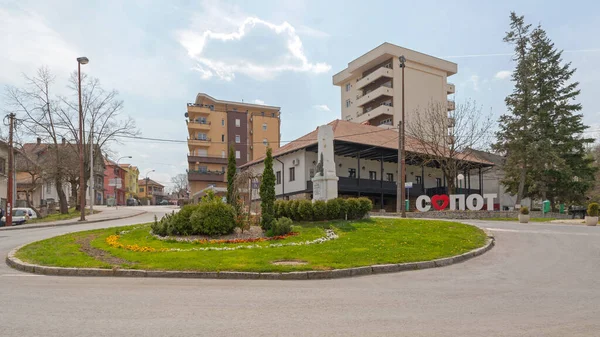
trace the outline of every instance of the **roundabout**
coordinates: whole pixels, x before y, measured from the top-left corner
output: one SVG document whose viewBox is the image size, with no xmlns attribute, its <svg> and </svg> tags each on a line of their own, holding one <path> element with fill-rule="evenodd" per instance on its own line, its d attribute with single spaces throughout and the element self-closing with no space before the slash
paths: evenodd
<svg viewBox="0 0 600 337">
<path fill-rule="evenodd" d="M 483 253 L 493 247 L 493 240 L 477 227 L 454 222 L 413 219 L 376 219 L 367 220 L 300 223 L 292 228 L 293 232 L 282 236 L 241 239 L 186 240 L 181 238 L 162 238 L 153 234 L 149 224 L 72 233 L 32 243 L 10 253 L 6 262 L 17 269 L 44 275 L 98 276 L 127 276 L 270 279 L 311 279 L 334 278 L 439 267 L 463 261 Z M 280 263 L 280 261 L 302 261 L 302 263 Z"/>
</svg>

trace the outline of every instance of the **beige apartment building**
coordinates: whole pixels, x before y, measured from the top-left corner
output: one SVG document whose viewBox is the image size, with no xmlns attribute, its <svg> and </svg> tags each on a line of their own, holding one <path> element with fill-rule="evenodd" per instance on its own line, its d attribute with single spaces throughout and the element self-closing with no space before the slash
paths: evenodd
<svg viewBox="0 0 600 337">
<path fill-rule="evenodd" d="M 441 103 L 447 105 L 447 112 L 454 111 L 454 101 L 448 98 L 448 94 L 454 94 L 455 90 L 454 84 L 448 83 L 448 77 L 457 73 L 457 64 L 388 43 L 384 43 L 349 63 L 348 67 L 333 76 L 333 84 L 341 88 L 341 118 L 351 122 L 386 127 L 396 126 L 401 119 L 402 87 L 402 71 L 400 64 L 399 57 L 403 55 L 406 59 L 405 66 L 405 109 L 406 123 L 410 124 L 418 109 L 425 109 L 432 103 Z"/>
<path fill-rule="evenodd" d="M 226 187 L 226 174 L 228 150 L 230 146 L 234 147 L 237 166 L 242 165 L 265 155 L 268 146 L 274 149 L 280 148 L 280 107 L 221 100 L 216 99 L 204 93 L 199 93 L 194 103 L 187 103 L 186 122 L 189 136 L 188 141 L 188 179 L 192 198 L 201 191 L 209 187 L 221 188 Z"/>
</svg>

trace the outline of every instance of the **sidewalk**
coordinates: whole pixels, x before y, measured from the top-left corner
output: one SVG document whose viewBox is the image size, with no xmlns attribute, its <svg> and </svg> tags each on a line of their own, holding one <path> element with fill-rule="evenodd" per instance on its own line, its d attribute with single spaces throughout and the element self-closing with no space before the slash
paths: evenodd
<svg viewBox="0 0 600 337">
<path fill-rule="evenodd" d="M 108 207 L 98 205 L 100 206 L 94 206 L 94 210 L 98 210 L 102 212 L 95 214 L 86 216 L 86 221 L 82 223 L 94 223 L 115 220 L 137 216 L 146 213 L 147 211 L 139 207 L 128 207 L 120 206 L 118 210 L 114 207 Z M 62 220 L 58 221 L 34 223 L 35 224 L 27 224 L 5 227 L 0 227 L 0 231 L 9 230 L 13 230 L 30 229 L 48 227 L 64 226 L 82 224 L 77 217 L 74 219 Z"/>
</svg>

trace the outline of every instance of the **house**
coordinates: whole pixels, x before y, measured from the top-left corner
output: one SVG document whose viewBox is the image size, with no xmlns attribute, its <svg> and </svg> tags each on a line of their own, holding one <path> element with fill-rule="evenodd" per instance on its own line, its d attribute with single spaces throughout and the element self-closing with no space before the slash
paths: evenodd
<svg viewBox="0 0 600 337">
<path fill-rule="evenodd" d="M 104 160 L 105 167 L 104 176 L 104 196 L 106 203 L 110 205 L 113 201 L 117 205 L 126 205 L 126 189 L 125 184 L 127 171 L 115 162 L 106 157 Z"/>
<path fill-rule="evenodd" d="M 329 123 L 332 127 L 334 135 L 334 152 L 338 185 L 338 196 L 343 197 L 367 196 L 374 202 L 375 208 L 395 211 L 398 174 L 398 132 L 388 129 L 341 120 L 336 120 Z M 273 151 L 273 168 L 276 178 L 276 197 L 286 199 L 312 199 L 313 187 L 311 179 L 315 174 L 318 160 L 317 155 L 318 150 L 317 131 L 315 130 Z M 445 178 L 438 163 L 427 160 L 419 150 L 418 141 L 406 136 L 406 182 L 412 182 L 412 188 L 408 189 L 407 199 L 411 199 L 411 209 L 417 196 L 425 194 L 431 196 L 438 194 L 447 194 L 448 190 Z M 461 170 L 467 178 L 467 185 L 456 194 L 480 194 L 484 185 L 482 171 L 494 164 L 474 156 L 466 155 L 460 160 Z M 251 170 L 256 173 L 261 173 L 264 169 L 264 157 L 241 165 L 240 170 Z M 258 199 L 257 184 L 252 184 L 252 200 Z"/>
<path fill-rule="evenodd" d="M 0 207 L 4 210 L 6 210 L 7 201 L 8 183 L 8 153 L 9 155 L 8 145 L 6 142 L 0 141 Z"/>
<path fill-rule="evenodd" d="M 164 199 L 168 199 L 168 194 L 164 190 L 164 185 L 161 184 L 149 178 L 144 178 L 146 179 L 138 180 L 138 197 L 141 199 L 148 199 L 149 204 L 155 205 L 159 203 Z"/>
<path fill-rule="evenodd" d="M 128 199 L 133 198 L 137 196 L 138 186 L 139 174 L 139 170 L 137 167 L 130 164 L 120 164 L 120 167 L 125 170 L 125 178 L 124 182 L 125 194 L 125 198 Z"/>
</svg>

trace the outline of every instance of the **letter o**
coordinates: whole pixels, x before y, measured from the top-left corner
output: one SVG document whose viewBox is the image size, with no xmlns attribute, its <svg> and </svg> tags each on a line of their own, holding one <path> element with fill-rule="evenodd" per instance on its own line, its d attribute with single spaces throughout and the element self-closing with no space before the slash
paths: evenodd
<svg viewBox="0 0 600 337">
<path fill-rule="evenodd" d="M 431 201 L 430 197 L 426 195 L 420 195 L 416 200 L 416 206 L 417 210 L 421 212 L 425 212 L 429 211 L 431 207 L 430 205 L 426 205 L 426 203 L 430 203 Z"/>
<path fill-rule="evenodd" d="M 477 211 L 482 209 L 484 205 L 484 198 L 480 195 L 476 194 L 472 194 L 467 197 L 466 201 L 466 205 L 468 209 L 473 211 Z"/>
</svg>

